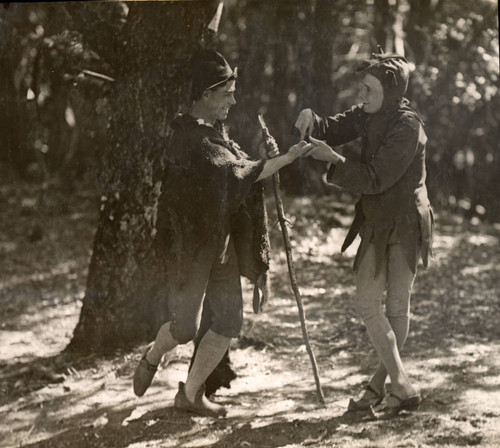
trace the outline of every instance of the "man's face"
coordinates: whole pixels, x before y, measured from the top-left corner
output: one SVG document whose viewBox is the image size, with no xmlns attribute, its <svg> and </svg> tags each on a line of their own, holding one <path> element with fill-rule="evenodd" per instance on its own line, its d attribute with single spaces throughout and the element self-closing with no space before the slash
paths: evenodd
<svg viewBox="0 0 500 448">
<path fill-rule="evenodd" d="M 204 93 L 206 102 L 205 105 L 213 121 L 217 120 L 223 121 L 227 118 L 229 110 L 236 102 L 234 96 L 235 90 L 235 80 L 230 80 L 221 86 L 210 90 Z"/>
<path fill-rule="evenodd" d="M 380 81 L 374 76 L 370 74 L 366 74 L 360 84 L 360 88 L 359 97 L 363 104 L 363 110 L 368 113 L 371 114 L 378 112 L 381 108 L 383 103 L 384 98 L 384 94 L 383 87 Z"/>
</svg>

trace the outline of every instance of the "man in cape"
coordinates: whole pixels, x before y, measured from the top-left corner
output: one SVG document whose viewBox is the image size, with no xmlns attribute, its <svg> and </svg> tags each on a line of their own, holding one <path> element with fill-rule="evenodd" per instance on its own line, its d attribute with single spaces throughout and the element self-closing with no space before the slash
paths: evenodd
<svg viewBox="0 0 500 448">
<path fill-rule="evenodd" d="M 271 153 L 272 158 L 254 160 L 226 135 L 223 123 L 235 101 L 237 70 L 231 68 L 222 55 L 213 50 L 202 50 L 193 56 L 192 89 L 192 107 L 190 112 L 174 119 L 171 125 L 173 132 L 166 157 L 166 169 L 158 209 L 157 232 L 153 247 L 163 262 L 164 270 L 162 280 L 171 319 L 161 326 L 152 348 L 146 352 L 137 366 L 134 376 L 134 392 L 141 397 L 150 385 L 162 356 L 176 346 L 193 340 L 199 332 L 202 311 L 211 314 L 199 343 L 186 382 L 180 382 L 174 404 L 176 408 L 208 416 L 217 417 L 227 415 L 224 407 L 208 400 L 204 393 L 204 384 L 229 347 L 231 339 L 238 336 L 242 326 L 243 308 L 240 275 L 244 275 L 254 283 L 254 309 L 258 311 L 265 296 L 265 278 L 268 267 L 269 245 L 261 180 L 270 176 L 308 151 L 314 145 L 303 142 L 293 145 L 286 154 L 279 156 L 276 146 Z"/>
</svg>

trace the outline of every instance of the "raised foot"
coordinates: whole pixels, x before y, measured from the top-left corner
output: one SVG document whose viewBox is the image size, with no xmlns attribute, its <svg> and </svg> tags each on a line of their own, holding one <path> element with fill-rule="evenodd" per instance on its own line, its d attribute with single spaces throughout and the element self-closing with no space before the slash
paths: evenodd
<svg viewBox="0 0 500 448">
<path fill-rule="evenodd" d="M 147 352 L 150 350 L 147 350 L 142 357 L 140 361 L 135 370 L 133 380 L 133 387 L 135 395 L 139 397 L 143 396 L 146 391 L 149 387 L 157 370 L 157 366 L 154 365 L 148 362 L 146 358 Z"/>
</svg>

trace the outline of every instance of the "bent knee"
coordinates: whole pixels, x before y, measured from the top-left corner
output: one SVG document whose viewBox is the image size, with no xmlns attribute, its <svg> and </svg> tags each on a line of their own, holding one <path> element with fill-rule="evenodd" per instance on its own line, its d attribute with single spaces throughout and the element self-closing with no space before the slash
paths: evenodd
<svg viewBox="0 0 500 448">
<path fill-rule="evenodd" d="M 220 321 L 213 322 L 210 328 L 215 333 L 228 338 L 237 338 L 241 332 L 243 320 L 241 315 L 241 317 L 225 322 L 218 322 Z"/>
<path fill-rule="evenodd" d="M 197 322 L 196 324 L 191 322 L 187 323 L 177 321 L 173 321 L 170 329 L 173 337 L 179 344 L 185 344 L 193 340 L 197 334 L 198 328 Z"/>
<path fill-rule="evenodd" d="M 354 307 L 360 317 L 364 320 L 368 319 L 373 316 L 379 314 L 382 310 L 381 302 L 372 296 L 363 294 L 356 294 L 353 301 Z"/>
</svg>

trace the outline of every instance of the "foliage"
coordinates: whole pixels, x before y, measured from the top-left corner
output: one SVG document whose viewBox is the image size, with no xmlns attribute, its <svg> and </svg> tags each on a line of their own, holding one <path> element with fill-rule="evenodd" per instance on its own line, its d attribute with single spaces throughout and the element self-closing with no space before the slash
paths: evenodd
<svg viewBox="0 0 500 448">
<path fill-rule="evenodd" d="M 497 11 L 493 2 L 446 2 L 443 8 L 437 13 L 434 21 L 429 23 L 424 30 L 427 40 L 412 78 L 410 93 L 426 121 L 430 139 L 428 164 L 431 174 L 430 182 L 434 198 L 442 205 L 450 204 L 452 208 L 461 207 L 469 212 L 484 215 L 486 211 L 497 220 L 499 211 L 497 203 L 493 198 L 500 193 L 496 175 L 500 167 L 497 148 L 500 135 L 497 124 L 500 119 L 500 108 L 497 100 L 499 71 Z"/>
<path fill-rule="evenodd" d="M 17 154 L 12 157 L 15 167 L 24 174 L 37 180 L 45 180 L 56 175 L 62 175 L 70 185 L 74 175 L 80 177 L 98 162 L 96 137 L 107 122 L 98 119 L 105 108 L 108 90 L 105 79 L 87 75 L 96 72 L 110 73 L 110 67 L 93 51 L 84 45 L 81 34 L 76 30 L 67 26 L 71 18 L 65 7 L 50 3 L 46 4 L 35 3 L 23 5 L 17 4 L 6 6 L 0 9 L 4 18 L 8 19 L 14 24 L 13 37 L 15 49 L 10 56 L 14 63 L 10 76 L 15 90 L 11 93 L 22 108 L 26 131 L 24 148 L 26 153 L 21 160 Z"/>
<path fill-rule="evenodd" d="M 398 47 L 397 24 L 402 26 L 406 54 L 414 65 L 408 95 L 425 121 L 429 139 L 428 148 L 429 186 L 434 205 L 496 220 L 500 218 L 500 206 L 496 200 L 500 191 L 496 175 L 500 167 L 498 151 L 500 108 L 497 98 L 499 72 L 497 6 L 495 2 L 484 0 L 474 2 L 445 0 L 427 1 L 404 0 L 375 2 L 371 0 L 341 1 L 316 0 L 307 2 L 297 0 L 266 2 L 255 0 L 227 0 L 215 46 L 240 68 L 239 104 L 230 114 L 231 135 L 252 153 L 259 137 L 256 114 L 263 112 L 282 149 L 294 142 L 289 130 L 299 110 L 310 106 L 324 115 L 338 112 L 356 102 L 355 80 L 352 74 L 361 59 L 368 56 L 379 41 Z M 50 179 L 59 173 L 67 183 L 76 175 L 84 175 L 101 162 L 98 148 L 102 147 L 110 113 L 108 100 L 110 81 L 91 72 L 113 77 L 114 61 L 112 55 L 120 52 L 113 31 L 120 28 L 127 19 L 127 6 L 120 2 L 87 4 L 85 13 L 76 11 L 81 5 L 46 3 L 4 5 L 0 10 L 0 20 L 6 34 L 11 29 L 10 45 L 3 44 L 3 56 L 10 62 L 4 67 L 13 87 L 0 96 L 7 109 L 17 109 L 9 115 L 11 123 L 17 122 L 19 138 L 11 140 L 0 152 L 0 160 L 7 161 L 20 171 L 37 179 Z M 283 170 L 283 183 L 288 192 L 305 194 L 332 192 L 321 180 L 323 166 L 307 159 Z M 79 32 L 82 23 L 94 17 L 102 18 L 104 25 L 97 29 L 93 40 Z M 18 124 L 21 115 L 25 124 Z"/>
</svg>

